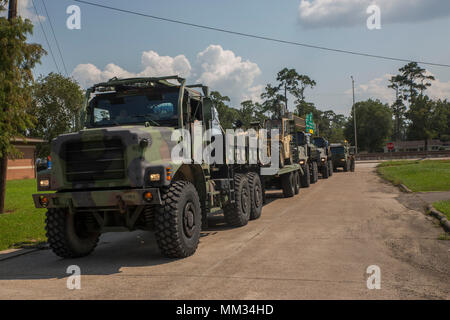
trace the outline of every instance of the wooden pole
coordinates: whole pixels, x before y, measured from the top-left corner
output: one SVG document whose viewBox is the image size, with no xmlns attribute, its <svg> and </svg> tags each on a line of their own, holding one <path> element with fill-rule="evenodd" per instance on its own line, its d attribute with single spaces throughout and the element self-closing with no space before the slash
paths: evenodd
<svg viewBox="0 0 450 320">
<path fill-rule="evenodd" d="M 6 184 L 6 182 L 7 176 L 6 178 L 7 173 L 8 155 L 6 150 L 2 150 L 2 156 L 0 159 L 0 214 L 5 212 L 5 207 Z M 10 0 L 9 3 L 8 18 L 9 22 L 17 17 L 17 0 Z"/>
<path fill-rule="evenodd" d="M 17 17 L 17 0 L 9 0 L 8 21 L 9 20 L 11 20 Z"/>
</svg>

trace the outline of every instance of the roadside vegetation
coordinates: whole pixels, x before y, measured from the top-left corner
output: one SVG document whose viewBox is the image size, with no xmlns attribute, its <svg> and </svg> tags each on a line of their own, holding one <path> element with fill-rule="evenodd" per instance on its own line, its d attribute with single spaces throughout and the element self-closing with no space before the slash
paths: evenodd
<svg viewBox="0 0 450 320">
<path fill-rule="evenodd" d="M 28 179 L 26 180 L 7 181 L 7 185 L 5 209 L 5 213 L 0 215 L 0 250 L 20 247 L 33 246 L 46 241 L 44 225 L 45 217 L 45 210 L 33 208 L 34 206 L 31 194 L 36 192 L 36 179 Z"/>
<path fill-rule="evenodd" d="M 446 201 L 441 201 L 433 203 L 433 207 L 447 216 L 447 220 L 448 218 L 450 221 L 450 200 L 444 200 Z"/>
<path fill-rule="evenodd" d="M 379 174 L 385 179 L 396 185 L 403 184 L 414 192 L 446 191 L 450 191 L 450 160 L 425 160 L 421 161 L 390 161 L 381 163 L 378 167 Z"/>
</svg>

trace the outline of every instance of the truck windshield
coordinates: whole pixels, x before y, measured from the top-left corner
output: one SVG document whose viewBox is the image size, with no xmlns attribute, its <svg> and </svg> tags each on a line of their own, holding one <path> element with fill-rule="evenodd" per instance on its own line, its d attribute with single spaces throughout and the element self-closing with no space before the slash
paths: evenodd
<svg viewBox="0 0 450 320">
<path fill-rule="evenodd" d="M 345 152 L 344 147 L 332 147 L 331 150 L 332 154 L 344 154 Z"/>
<path fill-rule="evenodd" d="M 306 137 L 304 133 L 302 132 L 298 132 L 297 134 L 297 138 L 298 144 L 302 145 L 306 143 L 305 139 Z"/>
<path fill-rule="evenodd" d="M 316 147 L 320 148 L 324 148 L 328 146 L 327 145 L 326 140 L 320 137 L 316 137 L 313 139 L 313 143 Z"/>
<path fill-rule="evenodd" d="M 151 93 L 139 93 L 130 95 L 120 94 L 106 94 L 97 96 L 90 102 L 91 122 L 89 126 L 96 127 L 135 124 L 148 122 L 153 126 L 176 126 L 178 123 L 177 107 L 178 103 L 178 92 L 158 92 L 157 94 Z"/>
</svg>

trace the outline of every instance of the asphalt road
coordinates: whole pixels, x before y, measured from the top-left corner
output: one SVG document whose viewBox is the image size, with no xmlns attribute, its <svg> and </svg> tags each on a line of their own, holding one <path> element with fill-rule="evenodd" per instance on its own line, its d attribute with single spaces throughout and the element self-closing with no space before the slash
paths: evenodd
<svg viewBox="0 0 450 320">
<path fill-rule="evenodd" d="M 280 192 L 272 192 L 259 220 L 250 222 L 247 226 L 235 229 L 226 227 L 220 217 L 214 219 L 213 224 L 203 235 L 197 252 L 194 256 L 181 260 L 164 259 L 160 256 L 152 234 L 143 232 L 111 234 L 104 235 L 98 248 L 91 256 L 82 259 L 66 260 L 59 259 L 48 250 L 43 250 L 0 262 L 0 299 L 383 299 L 450 299 L 450 241 L 437 240 L 443 231 L 432 219 L 413 209 L 418 205 L 407 199 L 395 188 L 381 181 L 374 172 L 374 164 L 358 164 L 355 173 L 335 173 L 329 180 L 322 180 L 308 189 L 302 189 L 297 197 L 282 200 Z M 66 284 L 68 275 L 65 271 L 69 265 L 79 265 L 81 272 L 81 290 L 68 290 Z M 381 289 L 368 290 L 366 282 L 369 275 L 366 271 L 369 265 L 378 265 L 381 271 Z"/>
</svg>

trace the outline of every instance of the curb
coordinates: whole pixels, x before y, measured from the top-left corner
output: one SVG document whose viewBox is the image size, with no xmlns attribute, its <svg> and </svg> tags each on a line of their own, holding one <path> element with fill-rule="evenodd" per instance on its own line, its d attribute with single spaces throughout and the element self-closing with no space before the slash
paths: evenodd
<svg viewBox="0 0 450 320">
<path fill-rule="evenodd" d="M 399 184 L 399 187 L 403 192 L 408 193 L 413 193 L 412 190 L 411 190 L 406 186 L 403 184 Z"/>
<path fill-rule="evenodd" d="M 434 217 L 440 221 L 440 225 L 444 228 L 445 231 L 450 232 L 450 222 L 444 214 L 437 210 L 431 205 L 428 205 L 427 208 L 430 215 Z"/>
<path fill-rule="evenodd" d="M 32 249 L 13 249 L 2 251 L 0 251 L 0 255 L 4 255 L 2 256 L 0 256 L 0 261 L 4 261 L 10 259 L 20 256 L 35 252 L 43 249 L 38 248 L 34 248 Z"/>
</svg>

